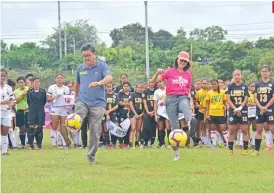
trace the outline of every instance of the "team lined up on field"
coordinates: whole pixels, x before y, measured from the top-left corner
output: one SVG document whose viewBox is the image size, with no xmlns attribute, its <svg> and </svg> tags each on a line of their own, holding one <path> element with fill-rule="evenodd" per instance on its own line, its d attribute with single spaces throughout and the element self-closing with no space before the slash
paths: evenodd
<svg viewBox="0 0 274 193">
<path fill-rule="evenodd" d="M 255 150 L 253 154 L 257 155 L 260 148 L 263 127 L 265 131 L 266 150 L 270 150 L 273 142 L 273 136 L 274 132 L 273 127 L 274 120 L 273 97 L 273 84 L 270 78 L 270 68 L 266 66 L 261 69 L 262 81 L 249 83 L 249 87 L 242 82 L 241 75 L 241 71 L 237 70 L 233 72 L 232 82 L 226 81 L 225 83 L 220 79 L 196 81 L 192 91 L 192 96 L 195 100 L 195 112 L 193 115 L 198 119 L 198 125 L 196 131 L 195 136 L 191 136 L 195 146 L 205 145 L 215 147 L 218 145 L 228 145 L 231 154 L 233 152 L 234 140 L 238 141 L 238 145 L 244 149 L 243 154 L 247 154 L 249 140 Z M 166 131 L 168 136 L 172 128 L 171 127 L 167 117 L 164 113 L 166 92 L 165 91 L 165 83 L 162 81 L 156 84 L 150 80 L 147 84 L 137 83 L 134 91 L 127 79 L 127 74 L 121 74 L 121 85 L 114 88 L 112 84 L 106 85 L 106 96 L 107 106 L 105 116 L 102 122 L 102 129 L 101 146 L 110 148 L 115 147 L 118 141 L 121 148 L 137 146 L 143 147 L 147 147 L 150 141 L 150 146 L 155 147 L 156 129 L 158 132 L 158 141 L 159 147 L 171 146 L 165 143 Z M 21 145 L 24 146 L 25 142 L 24 136 L 27 128 L 28 145 L 31 149 L 35 148 L 33 142 L 35 137 L 38 149 L 42 148 L 43 133 L 42 129 L 45 119 L 45 115 L 44 108 L 39 108 L 48 101 L 52 104 L 51 115 L 51 140 L 54 148 L 59 134 L 63 148 L 67 145 L 58 132 L 60 125 L 64 124 L 67 115 L 74 110 L 63 106 L 55 106 L 58 102 L 58 96 L 64 94 L 73 94 L 73 84 L 69 83 L 65 86 L 63 80 L 63 75 L 59 74 L 56 77 L 56 84 L 49 87 L 47 92 L 40 88 L 40 80 L 30 76 L 26 78 L 30 89 L 24 85 L 26 81 L 23 77 L 17 79 L 19 88 L 14 91 L 15 97 L 17 102 L 16 107 L 16 125 L 20 130 L 20 135 Z M 105 120 L 109 120 L 118 125 L 129 117 L 131 125 L 125 137 L 120 138 L 108 132 Z M 83 124 L 81 130 L 82 147 L 87 147 L 87 120 L 83 120 Z M 72 132 L 72 136 L 75 146 L 80 146 L 80 141 L 79 132 Z M 188 131 L 188 126 L 181 116 L 180 125 L 185 131 Z M 253 133 L 250 133 L 249 125 L 252 125 Z M 185 146 L 189 146 L 190 140 Z M 32 116 L 32 120 L 27 118 Z M 272 136 L 269 131 L 272 130 Z"/>
</svg>

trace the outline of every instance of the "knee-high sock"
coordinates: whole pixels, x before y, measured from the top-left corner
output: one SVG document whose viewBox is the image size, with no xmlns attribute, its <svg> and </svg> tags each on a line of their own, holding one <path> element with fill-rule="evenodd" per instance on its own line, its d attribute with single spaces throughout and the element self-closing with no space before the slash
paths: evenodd
<svg viewBox="0 0 274 193">
<path fill-rule="evenodd" d="M 19 132 L 20 145 L 21 144 L 23 146 L 25 146 L 26 133 L 24 132 Z"/>
<path fill-rule="evenodd" d="M 34 128 L 28 128 L 28 133 L 27 131 L 28 135 L 28 142 L 31 148 L 35 147 L 33 146 L 34 140 Z"/>
<path fill-rule="evenodd" d="M 42 148 L 40 147 L 42 147 L 43 137 L 43 127 L 39 127 L 37 128 L 38 130 L 38 139 L 37 143 L 38 147 Z"/>
<path fill-rule="evenodd" d="M 10 128 L 8 133 L 12 144 L 12 147 L 16 147 L 16 140 L 15 135 L 13 129 L 14 128 Z"/>
<path fill-rule="evenodd" d="M 59 131 L 60 135 L 59 138 L 60 136 L 60 141 L 62 146 L 66 146 L 66 143 L 63 137 Z M 58 131 L 57 134 L 58 136 Z"/>
<path fill-rule="evenodd" d="M 255 139 L 257 132 L 258 131 L 253 131 L 252 136 L 252 145 L 255 146 Z"/>
<path fill-rule="evenodd" d="M 170 130 L 167 130 L 167 136 L 168 144 L 170 144 L 169 140 L 169 136 L 171 132 L 171 128 Z"/>
<path fill-rule="evenodd" d="M 8 147 L 8 135 L 4 136 L 2 134 L 1 139 L 2 153 L 7 153 Z"/>
<path fill-rule="evenodd" d="M 62 145 L 62 136 L 60 131 L 57 131 L 57 141 L 58 145 Z"/>
<path fill-rule="evenodd" d="M 210 133 L 212 142 L 215 147 L 217 144 L 217 131 L 215 131 L 211 130 Z"/>
<path fill-rule="evenodd" d="M 52 146 L 56 146 L 57 136 L 57 131 L 52 129 L 51 130 L 51 140 Z"/>
</svg>

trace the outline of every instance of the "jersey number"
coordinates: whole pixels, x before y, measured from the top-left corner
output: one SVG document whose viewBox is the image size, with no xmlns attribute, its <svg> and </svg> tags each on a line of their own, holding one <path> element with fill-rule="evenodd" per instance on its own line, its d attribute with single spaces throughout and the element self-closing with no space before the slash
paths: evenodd
<svg viewBox="0 0 274 193">
<path fill-rule="evenodd" d="M 234 97 L 235 103 L 237 105 L 241 105 L 242 103 L 242 97 Z"/>
<path fill-rule="evenodd" d="M 112 107 L 111 103 L 109 103 L 108 109 L 109 111 Z"/>
<path fill-rule="evenodd" d="M 267 94 L 261 94 L 260 97 L 260 102 L 267 102 Z"/>
<path fill-rule="evenodd" d="M 142 110 L 142 103 L 140 103 L 140 110 Z"/>
<path fill-rule="evenodd" d="M 247 117 L 242 117 L 243 122 L 244 121 L 248 121 Z"/>
<path fill-rule="evenodd" d="M 154 101 L 150 101 L 151 107 L 155 106 L 154 105 Z"/>
</svg>

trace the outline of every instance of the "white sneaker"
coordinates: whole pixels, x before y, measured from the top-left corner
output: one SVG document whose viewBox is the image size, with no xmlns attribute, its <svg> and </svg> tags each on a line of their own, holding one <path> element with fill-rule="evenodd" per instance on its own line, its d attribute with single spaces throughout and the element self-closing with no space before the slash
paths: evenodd
<svg viewBox="0 0 274 193">
<path fill-rule="evenodd" d="M 174 156 L 173 162 L 174 161 L 178 161 L 180 159 L 178 155 Z"/>
<path fill-rule="evenodd" d="M 163 145 L 159 148 L 164 149 L 165 149 L 165 145 Z"/>
<path fill-rule="evenodd" d="M 170 145 L 168 145 L 167 148 L 170 149 L 173 147 Z"/>
</svg>

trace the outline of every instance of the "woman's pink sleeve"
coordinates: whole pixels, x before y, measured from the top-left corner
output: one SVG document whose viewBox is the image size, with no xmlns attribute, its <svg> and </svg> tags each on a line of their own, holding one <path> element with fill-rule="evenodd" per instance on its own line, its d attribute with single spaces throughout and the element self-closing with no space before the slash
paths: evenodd
<svg viewBox="0 0 274 193">
<path fill-rule="evenodd" d="M 166 80 L 168 76 L 169 70 L 168 68 L 167 70 L 165 70 L 163 74 L 160 76 L 162 76 L 162 80 Z"/>
</svg>

